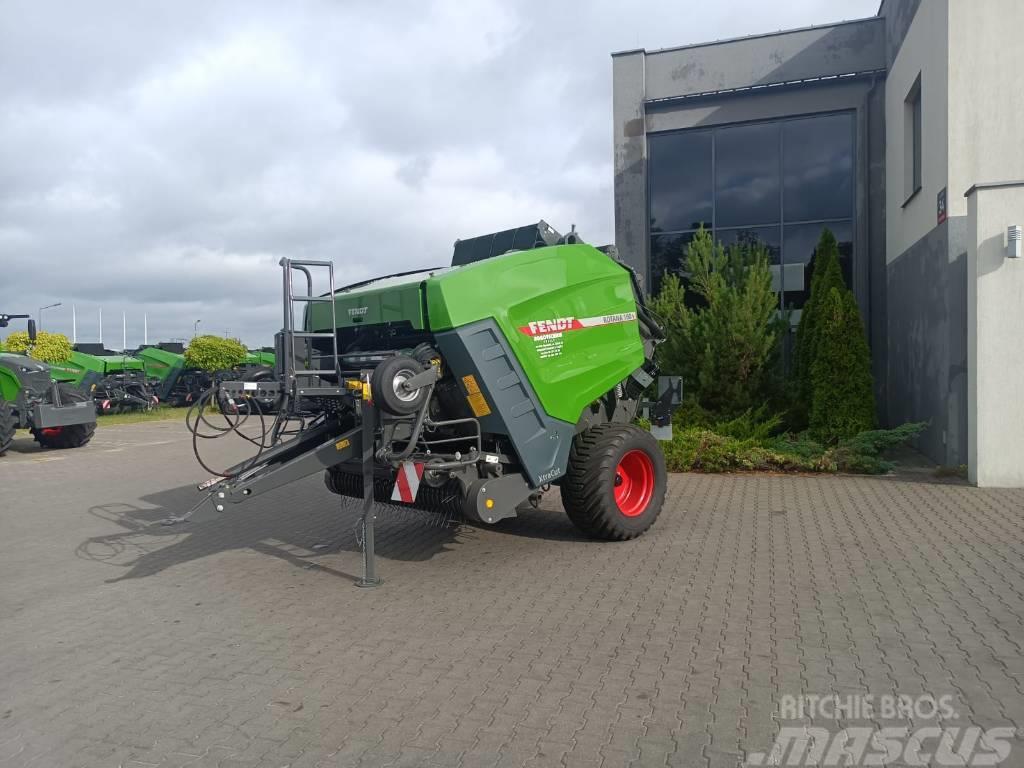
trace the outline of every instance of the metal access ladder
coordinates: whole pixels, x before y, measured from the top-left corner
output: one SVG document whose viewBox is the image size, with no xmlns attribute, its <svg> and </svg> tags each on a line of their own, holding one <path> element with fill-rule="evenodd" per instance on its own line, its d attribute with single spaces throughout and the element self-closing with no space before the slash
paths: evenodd
<svg viewBox="0 0 1024 768">
<path fill-rule="evenodd" d="M 283 257 L 280 261 L 283 273 L 284 324 L 279 339 L 282 366 L 283 384 L 294 402 L 303 397 L 332 396 L 344 394 L 336 331 L 337 321 L 334 299 L 335 288 L 333 261 L 295 260 Z M 327 303 L 330 307 L 331 326 L 329 331 L 295 330 L 294 316 L 296 304 L 304 304 L 308 307 L 320 303 Z M 314 294 L 312 269 L 326 270 L 330 288 L 326 295 Z M 331 339 L 331 355 L 315 354 L 314 343 L 315 339 Z M 294 276 L 297 271 L 305 275 L 306 293 L 295 295 Z M 324 376 L 335 376 L 337 384 L 322 381 Z M 323 367 L 324 362 L 334 364 L 329 368 Z M 315 364 L 322 367 L 307 367 Z"/>
</svg>

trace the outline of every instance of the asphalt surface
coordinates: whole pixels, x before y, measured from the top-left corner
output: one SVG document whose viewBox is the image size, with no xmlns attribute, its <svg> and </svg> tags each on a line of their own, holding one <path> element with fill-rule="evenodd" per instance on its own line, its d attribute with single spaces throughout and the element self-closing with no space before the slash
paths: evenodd
<svg viewBox="0 0 1024 768">
<path fill-rule="evenodd" d="M 930 481 L 926 473 L 907 478 L 674 475 L 662 517 L 647 535 L 628 543 L 597 543 L 581 539 L 552 498 L 540 509 L 490 529 L 449 522 L 428 514 L 382 508 L 377 534 L 381 588 L 354 588 L 361 567 L 356 505 L 328 494 L 318 476 L 220 513 L 206 507 L 186 525 L 164 527 L 159 521 L 190 508 L 206 475 L 193 461 L 188 436 L 179 422 L 101 427 L 92 445 L 77 451 L 41 452 L 23 437 L 0 463 L 0 768 L 94 766 L 515 766 L 735 765 L 758 762 L 787 726 L 830 734 L 860 721 L 853 712 L 837 718 L 785 712 L 786 696 L 948 697 L 954 712 L 934 719 L 915 711 L 898 715 L 896 723 L 985 728 L 1024 728 L 1024 491 L 998 491 Z M 1015 735 L 1002 765 L 1024 765 L 1024 746 Z M 877 712 L 863 720 L 873 727 L 887 724 Z M 210 458 L 227 460 L 219 444 Z"/>
</svg>

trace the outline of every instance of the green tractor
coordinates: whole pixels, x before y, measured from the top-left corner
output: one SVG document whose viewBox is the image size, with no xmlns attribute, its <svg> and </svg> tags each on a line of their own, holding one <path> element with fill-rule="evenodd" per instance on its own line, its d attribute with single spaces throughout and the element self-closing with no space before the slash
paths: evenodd
<svg viewBox="0 0 1024 768">
<path fill-rule="evenodd" d="M 17 429 L 28 429 L 36 441 L 44 448 L 78 448 L 88 443 L 93 436 L 96 426 L 96 414 L 91 398 L 76 389 L 52 379 L 50 366 L 24 355 L 0 352 L 0 455 L 4 454 L 11 445 Z M 0 314 L 0 327 L 7 327 L 11 320 L 29 316 Z M 36 330 L 34 321 L 28 318 L 28 331 L 30 340 L 35 342 Z"/>
<path fill-rule="evenodd" d="M 259 441 L 259 454 L 199 486 L 215 495 L 218 509 L 320 471 L 330 491 L 364 499 L 364 526 L 371 499 L 442 511 L 452 509 L 478 524 L 494 524 L 557 488 L 570 520 L 587 535 L 604 540 L 630 540 L 650 528 L 660 512 L 666 491 L 666 463 L 658 441 L 634 421 L 646 409 L 653 423 L 666 429 L 680 394 L 677 381 L 658 376 L 653 352 L 665 335 L 647 307 L 637 276 L 608 250 L 582 243 L 575 231 L 563 237 L 543 222 L 456 243 L 452 265 L 377 278 L 334 290 L 333 263 L 283 259 L 284 327 L 276 338 L 276 368 L 274 380 L 219 383 L 219 392 L 241 400 L 252 396 L 281 397 L 280 413 Z M 203 404 L 219 393 L 205 394 L 189 427 L 203 437 Z M 329 279 L 330 291 L 319 295 L 312 289 L 316 270 Z M 659 400 L 643 399 L 658 378 Z"/>
</svg>

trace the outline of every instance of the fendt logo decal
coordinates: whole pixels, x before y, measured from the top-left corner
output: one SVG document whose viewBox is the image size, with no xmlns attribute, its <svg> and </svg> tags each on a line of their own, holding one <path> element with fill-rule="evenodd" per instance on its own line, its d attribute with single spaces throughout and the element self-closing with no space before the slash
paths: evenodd
<svg viewBox="0 0 1024 768">
<path fill-rule="evenodd" d="M 520 327 L 520 331 L 529 336 L 534 336 L 550 334 L 583 327 L 578 319 L 570 317 L 545 320 L 531 321 L 525 326 Z"/>
<path fill-rule="evenodd" d="M 526 325 L 522 326 L 518 329 L 526 335 L 532 337 L 542 336 L 592 327 L 635 321 L 638 316 L 635 312 L 622 313 L 585 318 L 568 317 L 531 321 Z"/>
<path fill-rule="evenodd" d="M 363 307 L 349 308 L 348 311 L 348 315 L 351 317 L 360 317 L 365 316 L 368 312 L 368 305 Z"/>
</svg>

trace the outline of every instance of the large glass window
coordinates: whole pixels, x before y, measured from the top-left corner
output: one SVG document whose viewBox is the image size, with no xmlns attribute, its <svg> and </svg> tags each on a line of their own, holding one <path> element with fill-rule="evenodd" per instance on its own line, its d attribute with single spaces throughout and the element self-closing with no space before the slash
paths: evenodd
<svg viewBox="0 0 1024 768">
<path fill-rule="evenodd" d="M 811 278 L 813 274 L 815 251 L 823 229 L 827 228 L 835 235 L 838 245 L 843 276 L 847 286 L 852 286 L 852 224 L 848 219 L 821 223 L 788 225 L 783 228 L 787 251 L 787 258 L 783 269 L 784 307 L 802 308 L 809 296 Z"/>
<path fill-rule="evenodd" d="M 789 150 L 785 153 L 783 166 L 784 210 L 785 219 L 789 221 L 823 220 L 850 217 L 853 197 L 853 163 L 851 122 L 848 113 L 815 118 L 787 121 L 782 127 L 784 145 Z"/>
<path fill-rule="evenodd" d="M 702 225 L 710 228 L 712 220 L 712 132 L 689 131 L 684 133 L 667 134 L 651 143 L 649 161 L 649 182 L 651 191 L 650 228 L 651 233 L 698 229 Z"/>
<path fill-rule="evenodd" d="M 715 133 L 715 227 L 779 223 L 780 157 L 779 124 L 769 123 L 719 129 Z"/>
<path fill-rule="evenodd" d="M 798 311 L 807 301 L 815 247 L 824 227 L 828 227 L 839 241 L 841 262 L 848 285 L 852 285 L 854 182 L 854 126 L 852 113 L 847 112 L 715 128 L 648 135 L 651 291 L 657 292 L 665 272 L 683 272 L 683 250 L 702 223 L 723 245 L 755 240 L 766 246 L 771 260 L 774 286 L 780 292 L 780 305 Z"/>
</svg>

